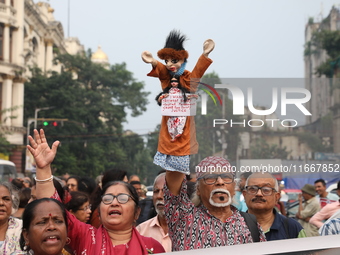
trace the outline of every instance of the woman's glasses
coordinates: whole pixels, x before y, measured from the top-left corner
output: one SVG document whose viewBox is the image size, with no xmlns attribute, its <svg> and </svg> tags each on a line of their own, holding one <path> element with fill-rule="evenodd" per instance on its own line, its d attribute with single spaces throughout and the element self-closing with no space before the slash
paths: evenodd
<svg viewBox="0 0 340 255">
<path fill-rule="evenodd" d="M 132 196 L 128 194 L 122 193 L 121 194 L 115 195 L 110 194 L 106 194 L 102 196 L 102 202 L 107 205 L 107 204 L 111 204 L 116 197 L 117 199 L 117 200 L 120 204 L 124 204 L 128 202 L 130 197 L 133 201 L 134 200 Z"/>
<path fill-rule="evenodd" d="M 87 210 L 91 210 L 91 206 L 93 205 L 90 204 L 88 205 L 83 208 L 79 208 L 78 210 L 82 210 L 86 212 Z"/>
</svg>

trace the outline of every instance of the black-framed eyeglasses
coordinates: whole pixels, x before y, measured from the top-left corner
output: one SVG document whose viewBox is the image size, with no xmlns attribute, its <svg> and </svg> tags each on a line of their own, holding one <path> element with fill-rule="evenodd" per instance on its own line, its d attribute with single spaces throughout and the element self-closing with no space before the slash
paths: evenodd
<svg viewBox="0 0 340 255">
<path fill-rule="evenodd" d="M 86 212 L 87 210 L 91 210 L 92 205 L 90 204 L 88 205 L 83 208 L 79 208 L 78 210 L 82 210 Z"/>
<path fill-rule="evenodd" d="M 123 193 L 121 193 L 117 195 L 110 194 L 106 194 L 102 196 L 102 202 L 107 205 L 107 204 L 111 204 L 116 197 L 117 199 L 117 200 L 120 204 L 124 204 L 128 202 L 130 197 L 134 202 L 136 202 L 131 195 Z"/>
<path fill-rule="evenodd" d="M 212 185 L 216 183 L 218 178 L 220 177 L 223 181 L 225 184 L 229 184 L 233 182 L 234 180 L 234 175 L 230 173 L 223 173 L 221 174 L 208 174 L 201 177 L 197 178 L 197 180 L 203 179 L 204 183 L 208 185 Z"/>
<path fill-rule="evenodd" d="M 248 194 L 252 195 L 256 195 L 256 193 L 257 195 L 259 188 L 264 196 L 269 196 L 273 194 L 273 191 L 277 192 L 276 191 L 276 189 L 269 187 L 266 186 L 262 187 L 257 186 L 253 185 L 251 186 L 246 186 L 245 188 Z"/>
</svg>

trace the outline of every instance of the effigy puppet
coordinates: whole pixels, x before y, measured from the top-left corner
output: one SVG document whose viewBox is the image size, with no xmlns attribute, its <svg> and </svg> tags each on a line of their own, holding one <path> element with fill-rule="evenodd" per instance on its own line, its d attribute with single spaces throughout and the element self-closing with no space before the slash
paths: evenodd
<svg viewBox="0 0 340 255">
<path fill-rule="evenodd" d="M 152 65 L 152 71 L 146 75 L 159 78 L 163 92 L 155 98 L 160 104 L 177 82 L 176 87 L 180 89 L 183 94 L 190 93 L 194 95 L 197 90 L 200 79 L 211 64 L 212 60 L 208 56 L 210 52 L 214 49 L 215 45 L 214 41 L 210 39 L 206 40 L 203 45 L 203 53 L 199 58 L 195 66 L 191 72 L 186 69 L 187 60 L 189 56 L 188 52 L 184 49 L 183 44 L 187 37 L 174 29 L 167 37 L 164 48 L 158 51 L 157 55 L 160 59 L 164 60 L 165 64 L 162 63 L 153 58 L 152 54 L 146 50 L 142 54 L 143 61 Z M 190 155 L 197 154 L 198 150 L 198 144 L 196 138 L 196 132 L 194 116 L 186 116 L 179 122 L 177 126 L 172 125 L 176 121 L 173 116 L 162 116 L 161 126 L 157 151 L 154 157 L 154 163 L 166 170 L 173 171 L 178 171 L 189 175 Z M 177 89 L 172 91 L 180 92 Z"/>
</svg>

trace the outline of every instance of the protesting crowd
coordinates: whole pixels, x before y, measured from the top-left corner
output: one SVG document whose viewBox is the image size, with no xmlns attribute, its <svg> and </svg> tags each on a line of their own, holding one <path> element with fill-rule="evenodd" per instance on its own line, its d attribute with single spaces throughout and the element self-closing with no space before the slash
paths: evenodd
<svg viewBox="0 0 340 255">
<path fill-rule="evenodd" d="M 216 156 L 208 156 L 198 163 L 194 177 L 190 178 L 190 156 L 198 152 L 194 116 L 162 116 L 162 121 L 157 150 L 153 162 L 160 167 L 160 171 L 154 180 L 152 196 L 147 197 L 147 191 L 139 177 L 134 174 L 129 174 L 122 169 L 111 169 L 94 179 L 82 176 L 54 177 L 51 165 L 57 154 L 59 141 L 55 141 L 49 146 L 44 130 L 34 130 L 34 136 L 28 136 L 29 142 L 28 149 L 34 159 L 36 166 L 36 176 L 32 179 L 15 179 L 10 183 L 0 183 L 0 254 L 9 255 L 21 254 L 50 255 L 102 255 L 121 254 L 136 255 L 188 250 L 224 246 L 240 245 L 249 243 L 324 235 L 340 234 L 340 181 L 337 187 L 337 195 L 326 191 L 326 181 L 321 179 L 301 187 L 298 210 L 294 218 L 287 217 L 284 204 L 280 201 L 281 195 L 278 180 L 268 172 L 242 173 L 238 182 L 229 160 Z M 192 72 L 185 70 L 188 54 L 182 44 L 187 38 L 176 31 L 172 31 L 167 38 L 165 47 L 158 52 L 158 57 L 165 61 L 165 65 L 154 59 L 151 53 L 146 51 L 142 53 L 142 58 L 145 63 L 151 64 L 152 70 L 147 76 L 159 78 L 163 92 L 157 98 L 157 103 L 161 104 L 171 93 L 182 93 L 184 101 L 194 99 L 199 80 L 212 62 L 208 56 L 215 46 L 213 40 L 209 39 L 204 42 L 202 54 Z"/>
<path fill-rule="evenodd" d="M 145 188 L 136 174 L 128 176 L 125 171 L 117 169 L 109 170 L 95 180 L 87 177 L 70 176 L 67 180 L 52 176 L 51 164 L 57 152 L 58 141 L 49 148 L 44 132 L 34 130 L 35 140 L 30 136 L 30 150 L 37 164 L 36 179 L 15 179 L 10 183 L 0 183 L 1 254 L 144 254 L 157 253 L 242 244 L 247 243 L 325 235 L 340 234 L 340 201 L 337 195 L 326 191 L 326 184 L 324 180 L 316 180 L 314 184 L 306 184 L 301 189 L 301 194 L 298 199 L 299 207 L 295 218 L 285 217 L 285 209 L 280 210 L 280 187 L 275 177 L 269 173 L 244 173 L 237 184 L 234 172 L 198 172 L 195 179 L 190 179 L 183 173 L 172 171 L 161 171 L 154 180 L 152 197 L 147 197 Z M 223 166 L 230 166 L 229 162 L 223 158 L 213 156 L 203 159 L 199 164 L 200 168 Z M 193 192 L 189 192 L 190 183 L 194 183 Z M 340 196 L 340 180 L 336 192 Z"/>
</svg>

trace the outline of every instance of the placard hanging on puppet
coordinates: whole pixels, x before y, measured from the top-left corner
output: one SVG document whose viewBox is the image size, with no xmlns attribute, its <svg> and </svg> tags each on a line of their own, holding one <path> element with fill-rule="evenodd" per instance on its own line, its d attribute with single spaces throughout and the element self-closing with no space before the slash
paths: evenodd
<svg viewBox="0 0 340 255">
<path fill-rule="evenodd" d="M 166 98 L 162 99 L 161 112 L 162 116 L 195 116 L 196 114 L 196 98 L 187 99 L 185 103 L 182 94 L 178 95 L 179 94 L 169 94 Z M 191 94 L 186 94 L 187 97 L 193 95 Z"/>
</svg>

